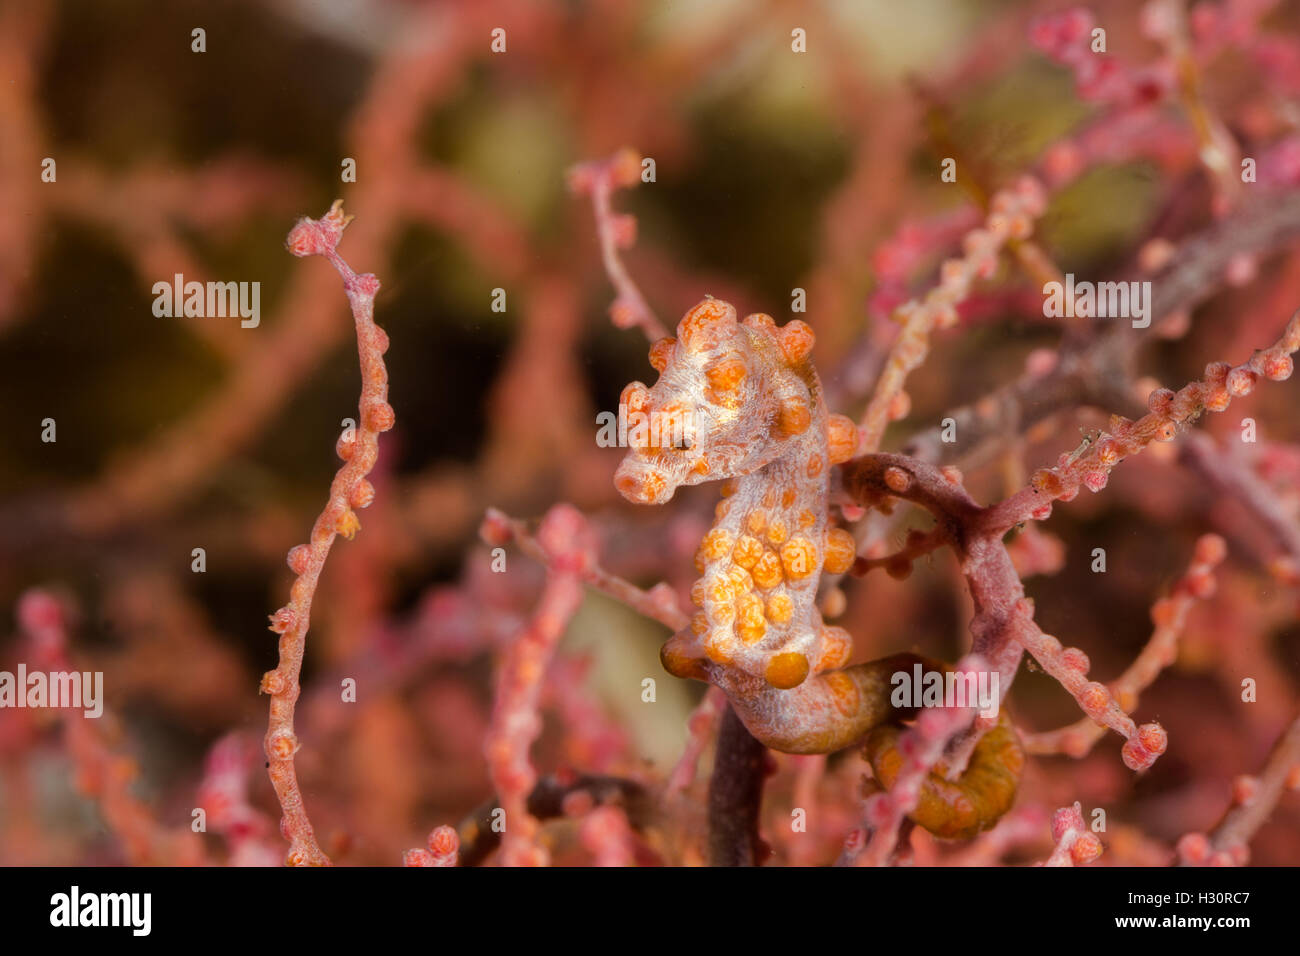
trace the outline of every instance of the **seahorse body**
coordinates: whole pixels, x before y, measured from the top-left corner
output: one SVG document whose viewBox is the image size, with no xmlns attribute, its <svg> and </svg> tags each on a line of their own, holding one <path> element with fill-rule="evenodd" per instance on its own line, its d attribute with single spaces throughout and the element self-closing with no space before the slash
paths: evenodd
<svg viewBox="0 0 1300 956">
<path fill-rule="evenodd" d="M 651 389 L 637 381 L 624 388 L 622 399 L 627 415 L 644 415 L 662 427 L 640 431 L 616 474 L 615 485 L 628 500 L 654 505 L 669 501 L 678 485 L 725 479 L 715 523 L 699 547 L 695 564 L 701 575 L 691 591 L 696 611 L 690 627 L 674 635 L 661 650 L 663 665 L 674 675 L 709 681 L 725 691 L 735 711 L 753 735 L 772 749 L 794 753 L 826 753 L 848 746 L 889 717 L 906 715 L 889 707 L 889 676 L 914 658 L 897 658 L 846 668 L 853 646 L 846 630 L 824 624 L 815 602 L 821 571 L 846 572 L 856 556 L 854 540 L 846 530 L 827 527 L 827 499 L 829 466 L 853 457 L 858 430 L 847 417 L 827 414 L 819 380 L 809 358 L 815 339 L 810 327 L 797 319 L 778 329 L 770 315 L 754 314 L 738 322 L 733 306 L 709 297 L 687 312 L 673 337 L 654 344 L 649 359 L 661 376 Z"/>
</svg>

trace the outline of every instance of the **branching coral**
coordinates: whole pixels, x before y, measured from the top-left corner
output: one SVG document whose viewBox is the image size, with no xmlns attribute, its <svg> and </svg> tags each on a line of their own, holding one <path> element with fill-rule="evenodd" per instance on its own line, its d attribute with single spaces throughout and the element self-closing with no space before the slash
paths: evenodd
<svg viewBox="0 0 1300 956">
<path fill-rule="evenodd" d="M 1027 238 L 1031 234 L 1034 220 L 1044 212 L 1046 199 L 1042 185 L 1027 176 L 1012 189 L 1000 192 L 992 198 L 989 214 L 981 228 L 966 232 L 962 240 L 964 257 L 944 261 L 940 271 L 940 284 L 929 292 L 920 303 L 912 300 L 896 308 L 892 317 L 902 325 L 862 418 L 861 448 L 866 452 L 879 449 L 888 421 L 905 417 L 910 406 L 903 388 L 907 375 L 924 361 L 928 350 L 927 340 L 932 328 L 952 328 L 958 321 L 957 307 L 968 295 L 975 278 L 990 278 L 997 266 L 999 250 L 1010 241 Z"/>
<path fill-rule="evenodd" d="M 89 617 L 76 658 L 107 670 L 124 721 L 0 715 L 0 861 L 267 863 L 279 857 L 275 805 L 291 863 L 520 864 L 1083 864 L 1292 862 L 1297 774 L 1293 650 L 1300 562 L 1300 457 L 1288 390 L 1255 387 L 1291 375 L 1300 312 L 1277 338 L 1277 322 L 1300 301 L 1297 11 L 1272 1 L 1000 6 L 897 82 L 867 68 L 886 32 L 861 29 L 843 3 L 799 8 L 807 50 L 786 44 L 787 4 L 729 4 L 704 23 L 662 5 L 379 4 L 393 20 L 329 39 L 372 61 L 367 80 L 305 86 L 306 108 L 352 113 L 311 155 L 267 161 L 256 138 L 162 165 L 156 156 L 192 154 L 167 134 L 138 158 L 98 147 L 66 100 L 67 18 L 52 7 L 0 13 L 0 193 L 13 213 L 0 224 L 0 326 L 21 359 L 55 333 L 66 287 L 108 282 L 65 283 L 64 242 L 121 284 L 134 317 L 142 284 L 234 260 L 265 280 L 273 310 L 257 334 L 196 316 L 176 317 L 176 337 L 217 369 L 212 387 L 119 390 L 149 411 L 87 454 L 90 416 L 19 374 L 20 411 L 58 412 L 61 444 L 7 458 L 31 487 L 0 496 L 0 557 L 14 597 L 61 562 Z M 346 336 L 330 271 L 254 257 L 265 216 L 288 211 L 344 157 L 351 258 L 382 274 L 414 368 L 403 445 L 377 461 L 378 434 L 393 425 L 372 276 L 355 274 L 339 255 L 342 207 L 293 229 L 290 251 L 325 257 L 342 276 L 358 339 L 363 394 L 323 511 L 287 560 L 295 579 L 271 626 L 280 636 L 264 747 L 272 788 L 261 786 L 250 728 L 230 730 L 255 697 L 236 633 L 264 607 L 263 582 L 305 525 L 290 493 L 257 494 L 309 458 L 285 443 L 315 429 L 268 427 L 295 396 L 320 415 L 340 375 L 314 374 Z M 83 846 L 88 828 L 49 827 L 33 753 L 61 747 L 112 837 Z M 1046 310 L 1042 296 L 1070 273 L 1144 286 L 1144 322 Z M 26 660 L 67 666 L 66 621 L 42 590 L 20 604 Z M 658 381 L 621 391 L 622 453 L 591 437 L 592 414 L 638 373 L 626 346 L 644 333 Z M 145 792 L 185 793 L 207 813 L 207 838 L 164 826 Z M 950 687 L 997 678 L 991 708 L 901 693 L 910 678 Z M 171 745 L 138 778 L 120 729 L 138 720 Z M 346 588 L 319 583 L 336 535 L 351 535 L 380 484 L 362 541 L 332 559 Z M 117 325 L 107 382 L 139 379 Z M 174 560 L 199 544 L 207 549 L 208 578 Z M 635 185 L 643 222 L 615 207 Z M 659 313 L 698 301 L 671 330 Z M 58 159 L 58 179 L 36 176 L 45 156 Z M 60 453 L 88 456 L 65 474 Z M 485 40 L 500 25 L 510 51 Z"/>
<path fill-rule="evenodd" d="M 1199 833 L 1188 834 L 1179 840 L 1177 847 L 1178 858 L 1185 865 L 1244 865 L 1250 858 L 1249 842 L 1268 816 L 1272 813 L 1284 791 L 1300 789 L 1300 717 L 1290 724 L 1275 745 L 1263 770 L 1257 775 L 1244 775 L 1234 780 L 1231 806 L 1209 836 Z"/>
<path fill-rule="evenodd" d="M 582 600 L 581 572 L 589 562 L 591 545 L 583 517 L 573 508 L 556 507 L 548 515 L 538 532 L 538 544 L 548 559 L 548 580 L 532 622 L 509 646 L 499 674 L 492 725 L 486 743 L 486 754 L 505 818 L 501 854 L 503 865 L 545 865 L 549 857 L 536 838 L 539 823 L 528 810 L 527 799 L 538 779 L 527 752 L 541 730 L 537 709 L 541 675 L 546 670 L 555 647 Z"/>
<path fill-rule="evenodd" d="M 1137 706 L 1139 694 L 1153 683 L 1163 668 L 1172 665 L 1176 659 L 1178 638 L 1185 626 L 1188 614 L 1195 601 L 1212 596 L 1215 585 L 1213 571 L 1226 557 L 1226 544 L 1218 535 L 1205 535 L 1197 542 L 1192 563 L 1187 572 L 1176 584 L 1169 595 L 1158 600 L 1152 607 L 1151 615 L 1154 627 L 1150 640 L 1139 655 L 1107 689 L 1122 710 L 1131 711 Z M 1030 754 L 1064 753 L 1073 757 L 1083 757 L 1104 735 L 1106 729 L 1086 716 L 1072 725 L 1049 732 L 1025 735 L 1024 747 Z"/>
<path fill-rule="evenodd" d="M 685 438 L 640 435 L 615 477 L 620 493 L 638 503 L 663 504 L 680 485 L 726 478 L 715 524 L 699 548 L 693 601 L 700 610 L 662 649 L 664 666 L 678 676 L 707 680 L 722 688 L 751 734 L 775 749 L 804 754 L 839 750 L 896 717 L 885 705 L 885 680 L 902 665 L 897 659 L 844 669 L 852 645 L 842 630 L 825 626 L 813 602 L 822 564 L 832 573 L 848 569 L 856 546 L 847 533 L 826 529 L 827 465 L 842 462 L 858 448 L 859 436 L 826 412 L 815 372 L 808 363 L 813 333 L 797 320 L 779 330 L 768 316 L 754 315 L 738 324 L 733 307 L 709 298 L 685 314 L 675 337 L 653 345 L 650 358 L 661 377 L 651 390 L 637 381 L 625 388 L 620 403 L 632 412 L 673 425 Z M 1299 311 L 1276 344 L 1237 367 L 1218 362 L 1177 394 L 1162 388 L 1151 393 L 1149 415 L 1134 423 L 1115 416 L 1108 432 L 1034 476 L 1028 489 L 983 509 L 962 488 L 960 474 L 900 456 L 870 455 L 844 465 L 844 487 L 859 504 L 885 508 L 893 496 L 913 500 L 933 512 L 936 530 L 910 539 L 906 550 L 888 559 L 858 562 L 859 574 L 881 563 L 899 568 L 944 541 L 957 552 L 975 603 L 972 652 L 983 666 L 997 669 L 1004 697 L 1026 649 L 1077 701 L 1090 720 L 1124 735 L 1123 761 L 1134 769 L 1147 769 L 1167 746 L 1167 733 L 1157 722 L 1137 726 L 1109 688 L 1087 679 L 1088 655 L 1040 632 L 1002 537 L 1018 523 L 1049 518 L 1053 499 L 1071 501 L 1081 485 L 1100 492 L 1115 465 L 1153 441 L 1174 439 L 1178 427 L 1251 391 L 1258 378 L 1287 379 L 1300 341 Z M 881 755 L 900 749 L 892 733 L 876 730 L 870 747 L 878 778 L 894 792 L 871 803 L 868 820 L 881 837 L 867 860 L 885 862 L 903 814 L 942 836 L 967 835 L 992 825 L 1011 805 L 1021 758 L 1014 731 L 983 718 L 958 742 L 967 722 L 952 710 L 946 716 L 924 715 L 907 746 L 908 770 Z M 932 317 L 905 322 L 904 338 L 895 349 L 867 414 L 866 445 L 875 447 L 904 377 L 920 360 Z M 1199 547 L 1187 588 L 1205 593 L 1208 570 L 1223 559 L 1223 541 L 1209 537 Z M 1130 708 L 1153 666 L 1141 658 L 1116 689 Z M 951 747 L 955 758 L 924 793 L 926 777 Z M 1161 604 L 1156 622 L 1168 628 L 1179 611 Z M 967 282 L 956 265 L 944 277 Z M 1161 634 L 1157 653 L 1167 654 L 1168 638 Z M 946 796 L 944 777 L 959 777 Z M 1031 200 L 1028 212 L 1041 211 L 1041 200 Z M 990 233 L 1009 235 L 1010 224 Z M 951 309 L 946 299 L 928 305 Z"/>
</svg>

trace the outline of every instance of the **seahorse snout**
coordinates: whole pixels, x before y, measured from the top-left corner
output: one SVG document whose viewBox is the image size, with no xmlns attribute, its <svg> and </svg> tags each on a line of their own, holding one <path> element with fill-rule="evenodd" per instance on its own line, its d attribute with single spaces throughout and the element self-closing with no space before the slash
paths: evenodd
<svg viewBox="0 0 1300 956">
<path fill-rule="evenodd" d="M 672 498 L 675 488 L 660 471 L 629 456 L 619 466 L 615 475 L 615 487 L 627 499 L 635 503 L 646 504 L 663 504 Z"/>
</svg>

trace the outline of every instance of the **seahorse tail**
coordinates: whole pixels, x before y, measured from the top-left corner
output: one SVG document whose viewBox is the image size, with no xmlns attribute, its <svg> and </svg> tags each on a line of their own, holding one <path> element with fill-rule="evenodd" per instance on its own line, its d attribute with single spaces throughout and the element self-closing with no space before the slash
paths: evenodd
<svg viewBox="0 0 1300 956">
<path fill-rule="evenodd" d="M 858 743 L 877 726 L 915 716 L 915 707 L 895 707 L 891 702 L 892 676 L 900 671 L 911 675 L 916 664 L 926 670 L 943 670 L 943 665 L 915 654 L 902 653 L 875 661 L 811 676 L 791 689 L 776 689 L 762 680 L 721 668 L 711 668 L 707 678 L 726 691 L 733 709 L 752 735 L 769 748 L 786 753 L 815 754 L 835 752 Z"/>
<path fill-rule="evenodd" d="M 955 782 L 946 778 L 947 767 L 940 762 L 923 782 L 917 806 L 909 816 L 914 822 L 936 836 L 947 839 L 967 839 L 993 826 L 1013 805 L 1024 763 L 1023 749 L 1007 714 L 1003 711 L 996 726 L 985 734 L 976 745 L 966 769 Z M 903 728 L 893 723 L 873 728 L 863 748 L 878 781 L 888 790 L 893 788 L 904 761 L 896 745 Z"/>
</svg>

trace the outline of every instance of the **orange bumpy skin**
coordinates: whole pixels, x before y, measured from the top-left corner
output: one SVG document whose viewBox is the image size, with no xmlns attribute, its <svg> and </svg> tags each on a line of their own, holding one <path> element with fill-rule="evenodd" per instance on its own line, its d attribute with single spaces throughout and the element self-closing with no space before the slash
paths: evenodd
<svg viewBox="0 0 1300 956">
<path fill-rule="evenodd" d="M 725 479 L 715 524 L 702 541 L 695 563 L 701 575 L 691 594 L 697 610 L 690 626 L 673 636 L 660 652 L 665 668 L 674 675 L 709 681 L 723 689 L 748 730 L 768 747 L 790 753 L 824 753 L 847 747 L 891 715 L 888 678 L 899 665 L 897 659 L 845 669 L 853 647 L 847 631 L 824 623 L 814 601 L 823 568 L 841 574 L 854 560 L 854 544 L 847 532 L 826 526 L 829 466 L 850 459 L 857 449 L 857 427 L 844 416 L 828 415 L 810 355 L 815 340 L 811 329 L 798 319 L 778 328 L 770 316 L 757 313 L 739 321 L 732 305 L 708 297 L 685 314 L 675 336 L 653 345 L 649 359 L 661 376 L 651 389 L 636 381 L 622 392 L 628 409 L 686 426 L 687 440 L 639 440 L 617 469 L 615 485 L 632 502 L 662 505 L 680 485 Z"/>
</svg>

